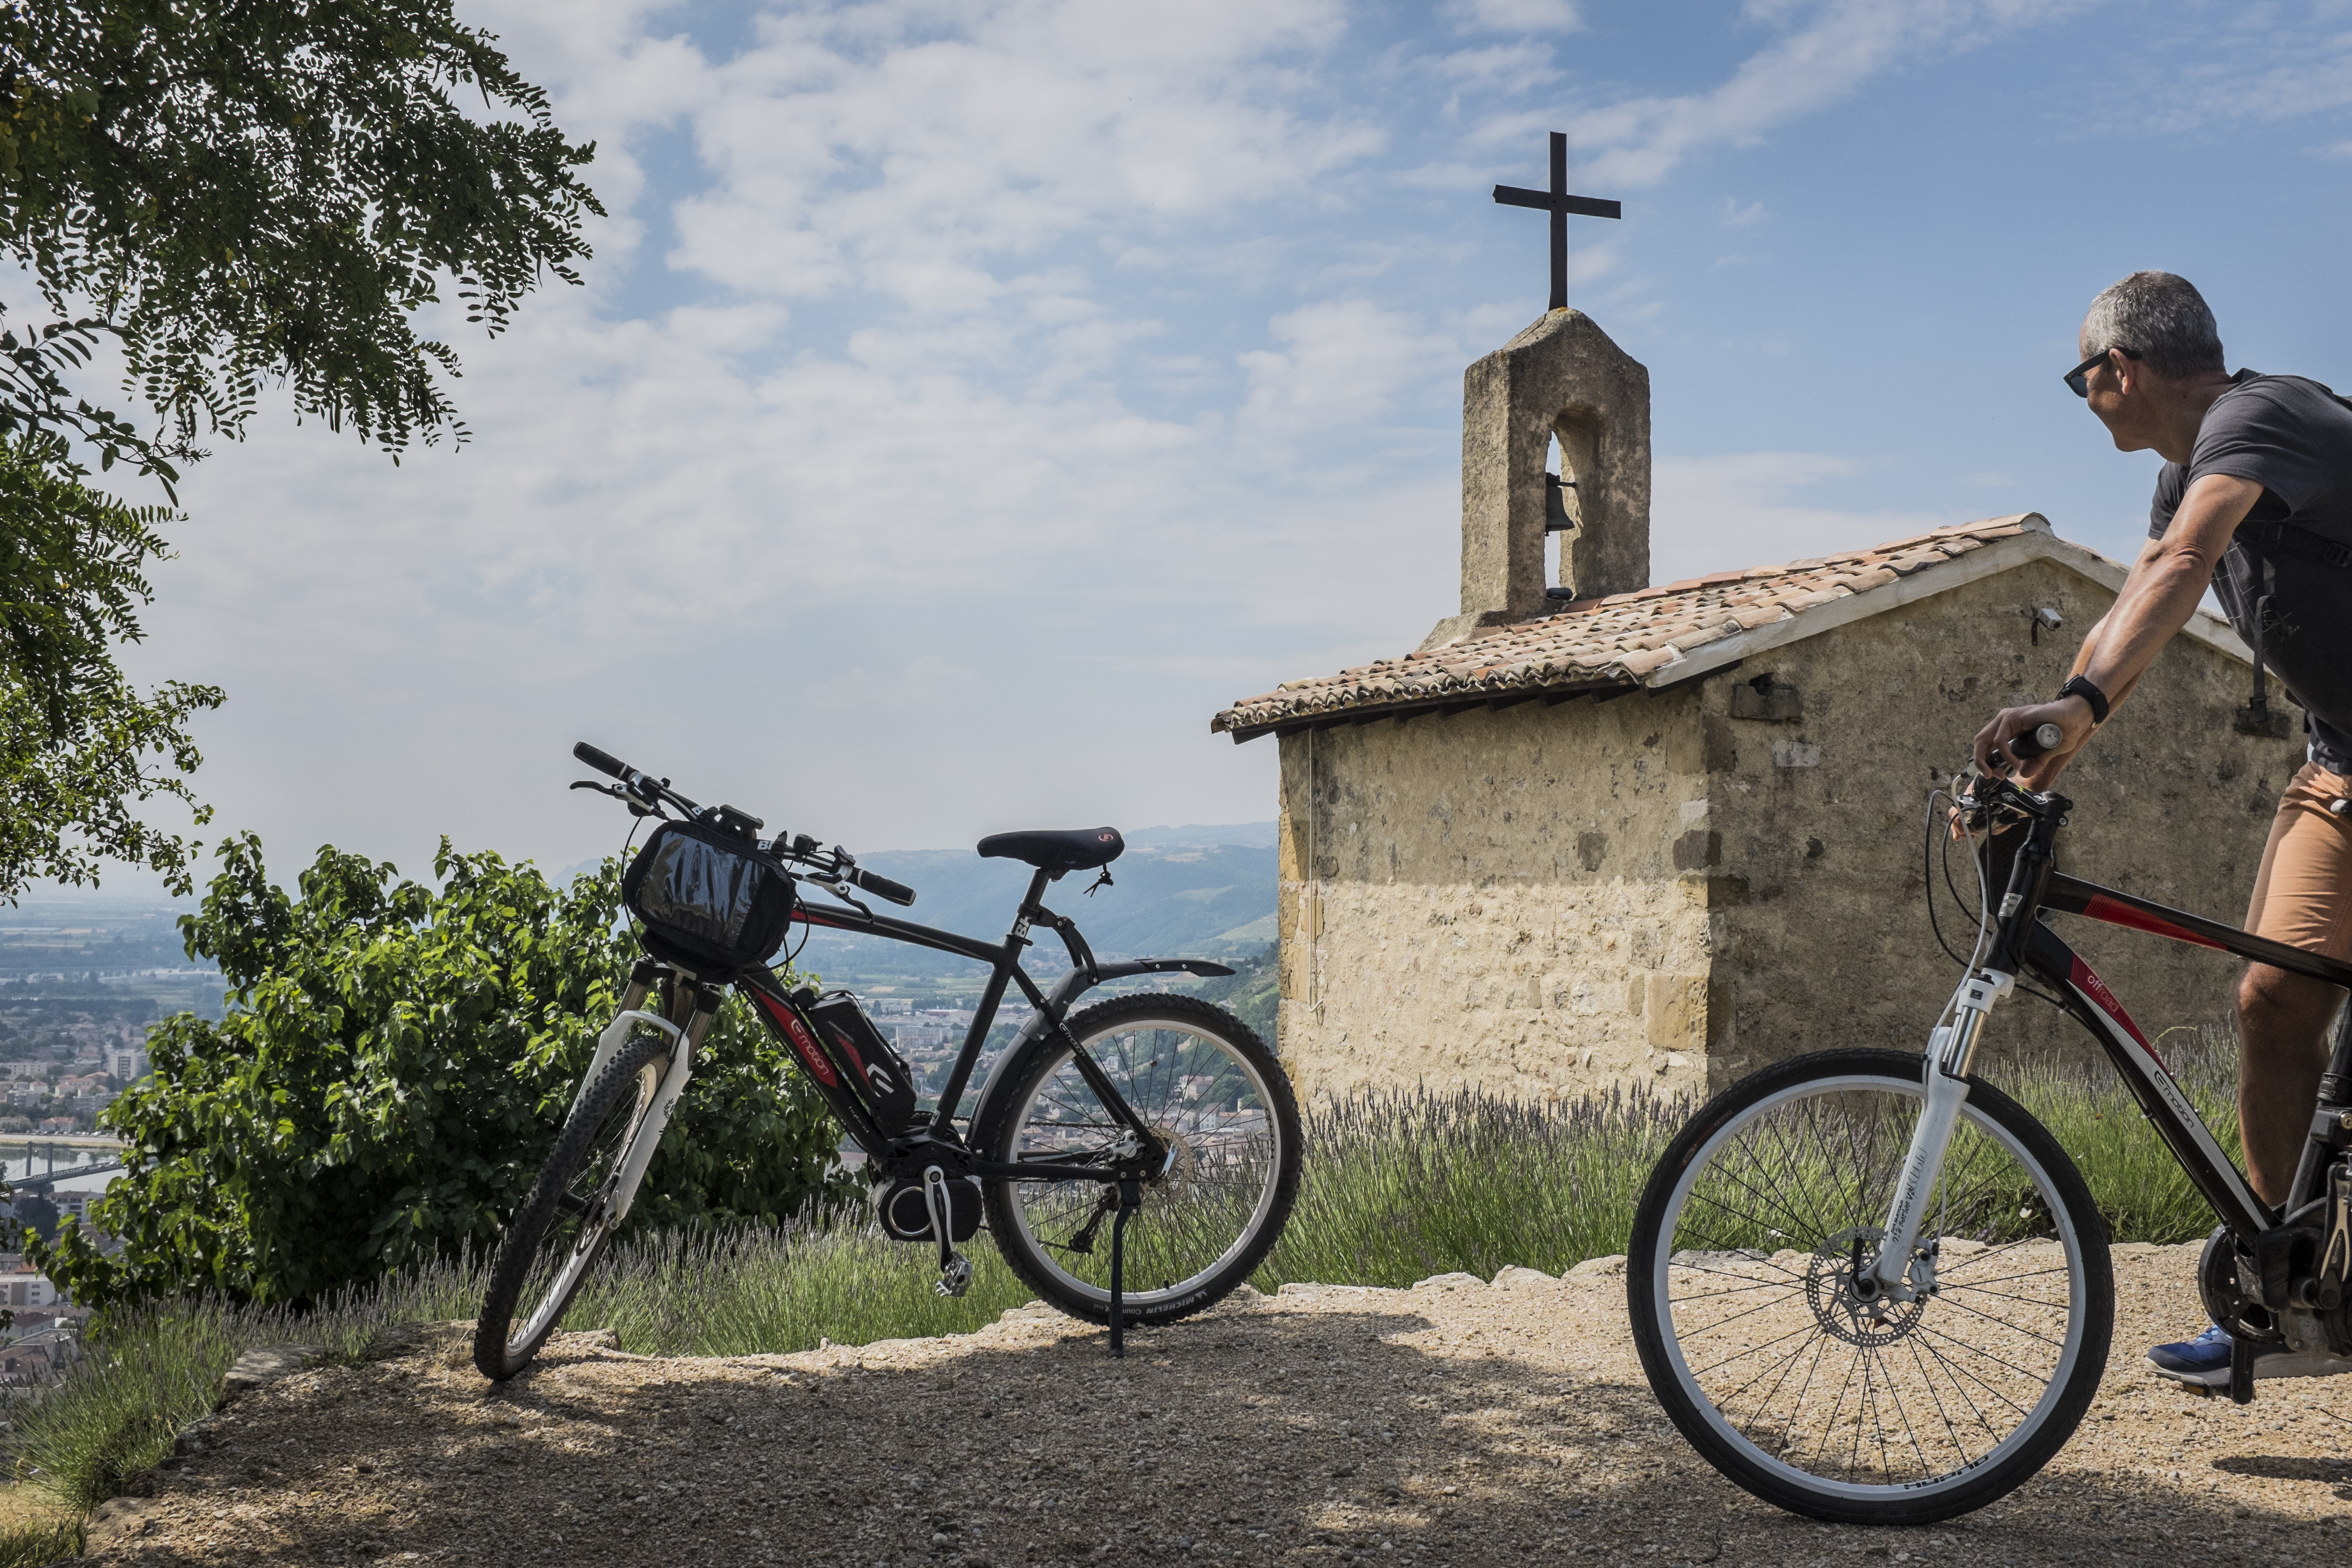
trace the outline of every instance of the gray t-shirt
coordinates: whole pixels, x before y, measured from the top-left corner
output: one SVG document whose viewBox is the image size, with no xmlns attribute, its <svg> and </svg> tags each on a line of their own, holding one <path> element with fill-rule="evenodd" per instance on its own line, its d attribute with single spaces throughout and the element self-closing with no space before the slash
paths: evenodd
<svg viewBox="0 0 2352 1568">
<path fill-rule="evenodd" d="M 2150 538 L 2162 538 L 2190 483 L 2216 473 L 2259 483 L 2263 489 L 2215 574 L 2213 587 L 2236 631 L 2252 645 L 2259 634 L 2265 659 L 2306 713 L 2311 756 L 2333 773 L 2352 772 L 2352 571 L 2317 560 L 2311 546 L 2352 546 L 2352 411 L 2324 385 L 2305 378 L 2241 371 L 2203 417 L 2189 465 L 2167 462 L 2159 474 L 2150 510 Z M 2293 531 L 2284 546 L 2274 537 L 2282 524 Z M 2257 610 L 2266 597 L 2271 605 L 2257 626 Z"/>
</svg>

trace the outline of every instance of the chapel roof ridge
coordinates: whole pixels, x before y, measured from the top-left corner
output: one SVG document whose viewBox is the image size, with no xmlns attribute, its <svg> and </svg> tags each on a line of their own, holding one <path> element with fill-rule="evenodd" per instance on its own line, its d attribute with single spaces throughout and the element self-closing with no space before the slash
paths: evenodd
<svg viewBox="0 0 2352 1568">
<path fill-rule="evenodd" d="M 1785 623 L 1814 621 L 1822 631 L 1854 617 L 1852 613 L 1823 615 L 1829 607 L 1910 580 L 2005 540 L 2036 535 L 2037 553 L 2064 552 L 2121 571 L 2084 547 L 2058 540 L 2045 517 L 2030 511 L 1942 527 L 1870 547 L 1718 573 L 1564 605 L 1535 618 L 1484 628 L 1425 651 L 1379 659 L 1328 676 L 1285 682 L 1272 691 L 1237 700 L 1212 721 L 1212 731 L 1231 732 L 1237 741 L 1297 725 L 1423 710 L 1569 696 L 1603 689 L 1664 684 L 1654 678 L 1706 647 Z M 1916 593 L 1895 593 L 1879 604 L 1851 606 L 1864 616 L 1912 600 Z M 1811 626 L 1796 624 L 1773 643 L 1811 635 Z"/>
</svg>

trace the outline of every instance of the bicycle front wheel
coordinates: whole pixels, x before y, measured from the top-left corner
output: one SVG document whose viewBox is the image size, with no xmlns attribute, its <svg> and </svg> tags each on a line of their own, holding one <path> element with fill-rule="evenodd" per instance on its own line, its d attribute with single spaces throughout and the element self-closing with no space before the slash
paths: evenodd
<svg viewBox="0 0 2352 1568">
<path fill-rule="evenodd" d="M 1273 1054 L 1240 1019 L 1205 1002 L 1179 995 L 1118 997 L 1085 1009 L 1067 1020 L 1068 1032 L 1171 1155 L 1164 1172 L 1142 1184 L 1142 1207 L 1129 1217 L 1125 1234 L 1124 1312 L 1131 1323 L 1169 1322 L 1213 1305 L 1243 1281 L 1277 1239 L 1293 1205 L 1300 1173 L 1302 1133 L 1291 1088 Z M 992 1232 L 1007 1264 L 1040 1294 L 1074 1316 L 1107 1322 L 1117 1186 L 1108 1182 L 996 1180 L 988 1183 L 986 1207 Z M 979 1115 L 977 1145 L 994 1161 L 1113 1165 L 1131 1134 L 1089 1088 L 1066 1043 L 1049 1037 L 1034 1042 L 1007 1066 Z"/>
<path fill-rule="evenodd" d="M 1908 1303 L 1855 1290 L 1856 1261 L 1874 1258 L 1924 1100 L 1923 1057 L 1852 1049 L 1808 1056 L 1759 1072 L 1716 1097 L 1667 1148 L 1638 1205 L 1627 1278 L 1635 1344 L 1652 1387 L 1684 1436 L 1725 1475 L 1766 1501 L 1822 1520 L 1872 1524 L 1923 1524 L 1982 1507 L 2032 1476 L 2071 1436 L 2096 1389 L 2109 1348 L 2115 1299 L 2105 1227 L 2074 1166 L 2044 1129 L 2011 1098 L 1974 1079 L 1930 1198 L 1911 1272 L 1924 1287 Z"/>
<path fill-rule="evenodd" d="M 537 1179 L 507 1229 L 492 1265 L 490 1283 L 478 1324 L 473 1355 L 478 1371 L 492 1380 L 509 1379 L 527 1366 L 554 1330 L 618 1224 L 619 1178 L 635 1143 L 650 1131 L 647 1121 L 670 1057 L 670 1042 L 649 1030 L 630 1037 L 582 1092 Z"/>
</svg>

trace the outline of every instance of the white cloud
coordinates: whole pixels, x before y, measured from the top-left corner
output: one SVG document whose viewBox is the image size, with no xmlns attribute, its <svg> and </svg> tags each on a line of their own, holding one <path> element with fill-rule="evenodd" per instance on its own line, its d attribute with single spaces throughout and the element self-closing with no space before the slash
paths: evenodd
<svg viewBox="0 0 2352 1568">
<path fill-rule="evenodd" d="M 1857 511 L 1804 503 L 1804 492 L 1833 480 L 1856 477 L 1868 466 L 1856 458 L 1825 454 L 1767 451 L 1695 458 L 1663 458 L 1655 464 L 1652 541 L 1653 581 L 1663 582 L 1754 565 L 1777 563 L 1914 535 L 1964 518 L 1921 510 L 1874 510 Z"/>
<path fill-rule="evenodd" d="M 1413 318 L 1358 300 L 1313 304 L 1275 318 L 1270 331 L 1283 349 L 1245 352 L 1239 360 L 1250 377 L 1250 393 L 1242 417 L 1248 428 L 1284 435 L 1344 424 L 1372 424 L 1390 412 L 1400 389 L 1449 368 L 1460 354 L 1451 336 L 1423 331 Z"/>
<path fill-rule="evenodd" d="M 1768 215 L 1760 199 L 1743 206 L 1733 197 L 1724 196 L 1717 209 L 1719 224 L 1728 227 L 1750 226 L 1764 220 Z"/>
<path fill-rule="evenodd" d="M 1582 26 L 1580 6 L 1571 0 L 1449 0 L 1440 12 L 1463 30 L 1569 32 Z"/>
<path fill-rule="evenodd" d="M 1694 153 L 1718 146 L 1752 144 L 1767 133 L 1842 101 L 1874 78 L 1933 51 L 1949 54 L 2025 26 L 2051 22 L 2097 4 L 2102 0 L 1750 0 L 1745 14 L 1755 23 L 1789 29 L 1741 64 L 1727 80 L 1705 92 L 1629 98 L 1572 114 L 1568 131 L 1585 181 L 1618 187 L 1654 185 Z M 1494 117 L 1479 128 L 1484 141 L 1510 141 L 1555 123 L 1556 109 Z"/>
</svg>

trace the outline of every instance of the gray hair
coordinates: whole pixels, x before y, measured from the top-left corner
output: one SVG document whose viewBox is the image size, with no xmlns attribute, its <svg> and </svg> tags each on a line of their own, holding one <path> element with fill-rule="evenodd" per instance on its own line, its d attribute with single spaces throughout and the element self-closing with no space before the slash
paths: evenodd
<svg viewBox="0 0 2352 1568">
<path fill-rule="evenodd" d="M 2214 316 L 2198 290 L 2185 279 L 2167 272 L 2142 270 L 2129 275 L 2098 293 L 2090 306 L 2080 332 L 2085 354 L 2113 348 L 2128 349 L 2161 375 L 2175 377 L 2226 370 L 2224 354 Z"/>
</svg>

